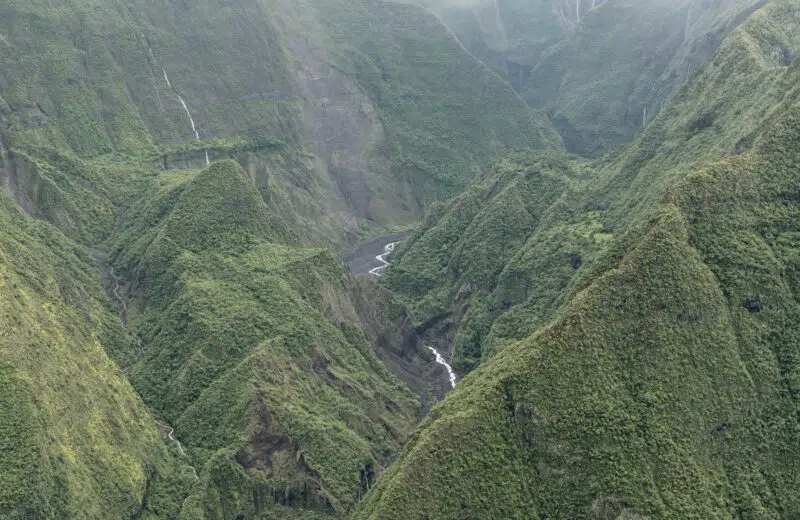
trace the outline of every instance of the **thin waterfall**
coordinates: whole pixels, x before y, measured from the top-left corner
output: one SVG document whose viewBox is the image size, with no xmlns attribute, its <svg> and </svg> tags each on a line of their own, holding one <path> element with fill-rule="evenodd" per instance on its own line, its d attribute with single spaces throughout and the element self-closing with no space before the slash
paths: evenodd
<svg viewBox="0 0 800 520">
<path fill-rule="evenodd" d="M 163 113 L 164 107 L 158 88 L 152 65 L 149 61 L 148 66 L 150 73 L 151 81 L 158 100 L 159 108 Z M 143 34 L 142 37 L 145 42 L 147 46 L 149 55 L 152 61 L 155 62 L 155 59 L 151 48 L 147 42 L 147 41 Z"/>
<path fill-rule="evenodd" d="M 180 102 L 189 120 L 192 131 L 194 134 L 197 142 L 202 142 L 194 120 L 187 104 L 183 98 L 172 85 L 165 68 L 161 66 L 163 76 L 168 87 L 170 89 Z M 204 151 L 206 167 L 211 165 L 208 150 Z M 156 61 L 152 51 L 148 43 L 148 52 L 152 59 Z M 159 95 L 159 102 L 161 101 Z"/>
<path fill-rule="evenodd" d="M 497 0 L 493 0 L 493 4 L 495 16 L 496 24 L 500 33 L 500 37 L 504 46 L 508 44 L 508 38 L 507 34 L 500 10 L 499 5 Z"/>
<path fill-rule="evenodd" d="M 453 389 L 456 385 L 456 375 L 453 370 L 450 364 L 448 364 L 442 355 L 434 348 L 430 346 L 426 346 L 435 356 L 437 363 L 443 366 L 447 370 L 450 384 Z"/>
</svg>

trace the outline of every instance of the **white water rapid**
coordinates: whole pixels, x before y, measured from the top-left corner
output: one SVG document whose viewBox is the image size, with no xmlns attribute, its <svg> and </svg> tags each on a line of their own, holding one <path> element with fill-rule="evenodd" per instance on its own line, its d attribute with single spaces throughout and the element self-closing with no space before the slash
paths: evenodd
<svg viewBox="0 0 800 520">
<path fill-rule="evenodd" d="M 453 370 L 449 363 L 447 363 L 443 356 L 434 348 L 430 346 L 426 346 L 435 356 L 437 363 L 443 366 L 447 370 L 450 383 L 452 388 L 455 388 L 456 384 L 456 375 Z"/>
<path fill-rule="evenodd" d="M 387 244 L 384 248 L 384 253 L 376 256 L 376 260 L 377 260 L 383 264 L 369 271 L 369 274 L 377 277 L 381 277 L 381 272 L 387 268 L 390 264 L 385 258 L 392 253 L 399 242 L 395 242 Z"/>
<path fill-rule="evenodd" d="M 384 252 L 376 257 L 376 259 L 383 264 L 369 271 L 369 274 L 377 277 L 381 276 L 381 272 L 385 270 L 390 264 L 386 259 L 395 249 L 395 248 L 399 242 L 388 243 L 384 248 Z M 445 368 L 447 371 L 450 384 L 453 389 L 456 385 L 457 377 L 451 366 L 440 352 L 433 347 L 427 345 L 427 347 L 434 355 L 437 363 Z"/>
</svg>

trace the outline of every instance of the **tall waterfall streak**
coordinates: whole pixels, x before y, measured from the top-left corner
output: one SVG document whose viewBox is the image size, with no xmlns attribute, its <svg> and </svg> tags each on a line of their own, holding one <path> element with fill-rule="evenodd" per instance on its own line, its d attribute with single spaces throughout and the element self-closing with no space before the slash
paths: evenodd
<svg viewBox="0 0 800 520">
<path fill-rule="evenodd" d="M 645 106 L 643 109 L 642 126 L 642 128 L 645 129 L 647 125 L 647 109 Z"/>
<path fill-rule="evenodd" d="M 116 275 L 113 267 L 111 267 L 110 274 L 113 280 L 115 285 L 112 291 L 113 295 L 118 302 L 118 314 L 120 325 L 123 330 L 128 331 L 128 329 L 125 321 L 125 317 L 127 309 L 127 305 L 125 301 L 119 293 L 120 287 L 119 279 Z"/>
<path fill-rule="evenodd" d="M 151 61 L 148 62 L 148 67 L 150 72 L 151 80 L 152 81 L 154 90 L 156 94 L 160 110 L 163 111 L 164 109 L 163 103 L 160 95 L 152 66 L 152 63 L 155 63 L 155 58 L 151 48 L 147 42 L 147 39 L 142 35 L 143 41 L 144 39 L 146 46 L 147 44 L 148 51 Z"/>
<path fill-rule="evenodd" d="M 184 451 L 181 444 L 174 436 L 174 428 L 171 427 L 162 423 L 155 419 L 155 424 L 164 429 L 169 429 L 168 436 L 169 440 L 176 444 L 180 452 L 184 457 L 188 457 Z M 199 480 L 197 475 L 196 470 L 193 466 L 189 465 L 193 473 L 195 480 Z"/>
<path fill-rule="evenodd" d="M 689 40 L 688 39 L 690 28 L 691 17 L 692 7 L 692 2 L 690 2 L 688 8 L 686 21 L 684 35 L 684 43 Z"/>
<path fill-rule="evenodd" d="M 579 25 L 580 23 L 580 0 L 576 0 L 576 20 Z"/>
<path fill-rule="evenodd" d="M 390 264 L 386 259 L 394 250 L 396 246 L 399 242 L 387 244 L 384 248 L 384 253 L 376 256 L 376 260 L 377 260 L 383 264 L 369 271 L 369 274 L 377 277 L 381 277 L 381 272 L 387 268 Z"/>
<path fill-rule="evenodd" d="M 200 136 L 190 111 L 186 103 L 182 97 L 177 92 L 172 86 L 167 74 L 166 70 L 162 67 L 162 71 L 166 82 L 168 86 L 173 92 L 180 102 L 186 113 L 188 117 L 192 130 L 195 135 L 197 141 L 201 142 Z M 205 150 L 205 155 L 206 167 L 210 166 L 210 160 L 208 150 Z"/>
<path fill-rule="evenodd" d="M 498 3 L 498 0 L 493 0 L 493 5 L 495 14 L 496 24 L 499 30 L 503 45 L 505 45 L 508 43 L 508 39 L 507 34 Z"/>
</svg>

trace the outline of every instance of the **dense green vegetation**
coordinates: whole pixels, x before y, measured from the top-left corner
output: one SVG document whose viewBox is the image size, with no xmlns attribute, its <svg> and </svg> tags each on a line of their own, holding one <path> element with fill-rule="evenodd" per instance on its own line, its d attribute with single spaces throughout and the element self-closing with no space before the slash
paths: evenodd
<svg viewBox="0 0 800 520">
<path fill-rule="evenodd" d="M 174 424 L 191 458 L 202 471 L 186 517 L 255 515 L 271 508 L 273 503 L 332 513 L 346 512 L 370 483 L 371 475 L 396 452 L 420 413 L 417 399 L 376 359 L 361 327 L 342 265 L 325 250 L 293 247 L 294 240 L 237 163 L 224 160 L 201 172 L 178 172 L 160 176 L 146 204 L 127 215 L 129 224 L 121 236 L 114 261 L 133 283 L 131 291 L 140 296 L 132 310 L 132 324 L 143 342 L 131 365 L 130 378 L 148 404 Z"/>
<path fill-rule="evenodd" d="M 129 339 L 123 334 L 109 300 L 103 295 L 100 277 L 86 251 L 53 228 L 24 215 L 4 191 L 0 195 L 0 389 L 0 518 L 102 518 L 117 517 L 164 518 L 176 516 L 192 475 L 166 448 L 149 413 L 117 366 L 109 358 L 105 350 L 128 348 Z"/>
<path fill-rule="evenodd" d="M 415 3 L 374 0 L 261 0 L 153 3 L 142 0 L 0 0 L 0 507 L 0 519 L 111 518 L 192 520 L 490 518 L 684 519 L 791 519 L 800 517 L 800 338 L 800 59 L 800 6 L 796 0 L 653 1 L 649 9 L 629 0 L 447 2 L 420 0 L 451 27 Z M 411 225 L 427 216 L 399 249 L 380 284 L 351 276 L 336 255 L 360 238 Z M 427 346 L 439 348 L 461 375 L 458 388 L 437 405 L 450 386 Z M 540 110 L 550 113 L 563 139 Z"/>
<path fill-rule="evenodd" d="M 439 322 L 456 327 L 453 357 L 463 371 L 478 366 L 430 417 L 407 445 L 403 456 L 384 476 L 357 518 L 792 518 L 800 514 L 799 476 L 795 462 L 800 452 L 800 403 L 798 363 L 798 178 L 800 123 L 800 62 L 779 59 L 800 51 L 797 28 L 800 10 L 794 1 L 770 2 L 727 38 L 716 56 L 635 144 L 611 157 L 588 164 L 566 157 L 535 154 L 500 163 L 464 194 L 432 215 L 397 257 L 386 282 L 408 300 L 417 324 L 435 329 Z M 469 251 L 469 241 L 499 244 L 504 254 L 487 258 Z M 522 196 L 536 182 L 538 197 Z"/>
<path fill-rule="evenodd" d="M 73 0 L 67 2 L 10 0 L 0 3 L 0 182 L 3 186 L 0 243 L 2 320 L 0 454 L 0 516 L 15 518 L 249 518 L 342 516 L 350 510 L 392 458 L 440 385 L 429 385 L 431 356 L 417 344 L 399 305 L 371 311 L 370 290 L 354 288 L 341 263 L 323 245 L 340 250 L 361 235 L 416 219 L 428 201 L 457 193 L 486 162 L 516 148 L 562 145 L 545 117 L 529 108 L 503 81 L 465 51 L 434 16 L 416 7 L 370 2 L 255 0 L 196 4 Z M 416 395 L 387 368 L 384 360 L 414 387 Z M 404 88 L 397 78 L 414 75 Z M 215 164 L 204 171 L 206 153 Z"/>
<path fill-rule="evenodd" d="M 323 232 L 310 226 L 298 231 L 339 245 L 374 227 L 406 223 L 422 215 L 424 203 L 461 190 L 480 166 L 511 149 L 533 146 L 561 146 L 560 139 L 544 116 L 532 110 L 498 77 L 465 51 L 432 14 L 414 6 L 370 1 L 310 0 L 250 0 L 234 5 L 217 0 L 201 4 L 71 0 L 67 3 L 42 0 L 27 2 L 8 0 L 0 8 L 0 118 L 9 145 L 36 158 L 47 146 L 85 158 L 116 153 L 154 156 L 154 167 L 204 167 L 203 149 L 214 159 L 245 149 L 253 151 L 252 170 L 289 197 L 296 213 L 322 227 Z M 261 152 L 280 140 L 287 151 L 276 162 L 274 154 Z M 187 103 L 202 141 L 197 143 L 181 99 Z"/>
</svg>

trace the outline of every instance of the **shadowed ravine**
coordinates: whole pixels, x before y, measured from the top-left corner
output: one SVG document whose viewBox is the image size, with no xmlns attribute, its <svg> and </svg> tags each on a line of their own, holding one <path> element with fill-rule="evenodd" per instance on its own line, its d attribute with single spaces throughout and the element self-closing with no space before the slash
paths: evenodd
<svg viewBox="0 0 800 520">
<path fill-rule="evenodd" d="M 400 242 L 390 242 L 384 246 L 384 252 L 376 256 L 375 259 L 382 264 L 374 268 L 369 271 L 369 274 L 377 278 L 381 278 L 381 273 L 387 269 L 390 265 L 390 263 L 387 259 L 394 251 L 396 247 Z M 447 370 L 449 381 L 452 388 L 455 388 L 457 377 L 451 366 L 440 352 L 433 347 L 426 345 L 426 346 L 435 356 L 436 362 Z"/>
<path fill-rule="evenodd" d="M 136 348 L 140 353 L 142 349 L 142 342 L 138 335 L 127 327 L 127 303 L 120 293 L 121 286 L 119 277 L 117 276 L 113 267 L 110 267 L 109 273 L 114 283 L 111 293 L 117 301 L 118 305 L 118 314 L 121 328 L 132 335 Z M 183 448 L 181 443 L 174 435 L 174 428 L 157 420 L 153 420 L 160 429 L 169 430 L 167 434 L 169 440 L 176 444 L 181 454 L 188 459 L 188 457 Z M 189 465 L 195 480 L 199 480 L 195 466 Z"/>
</svg>

